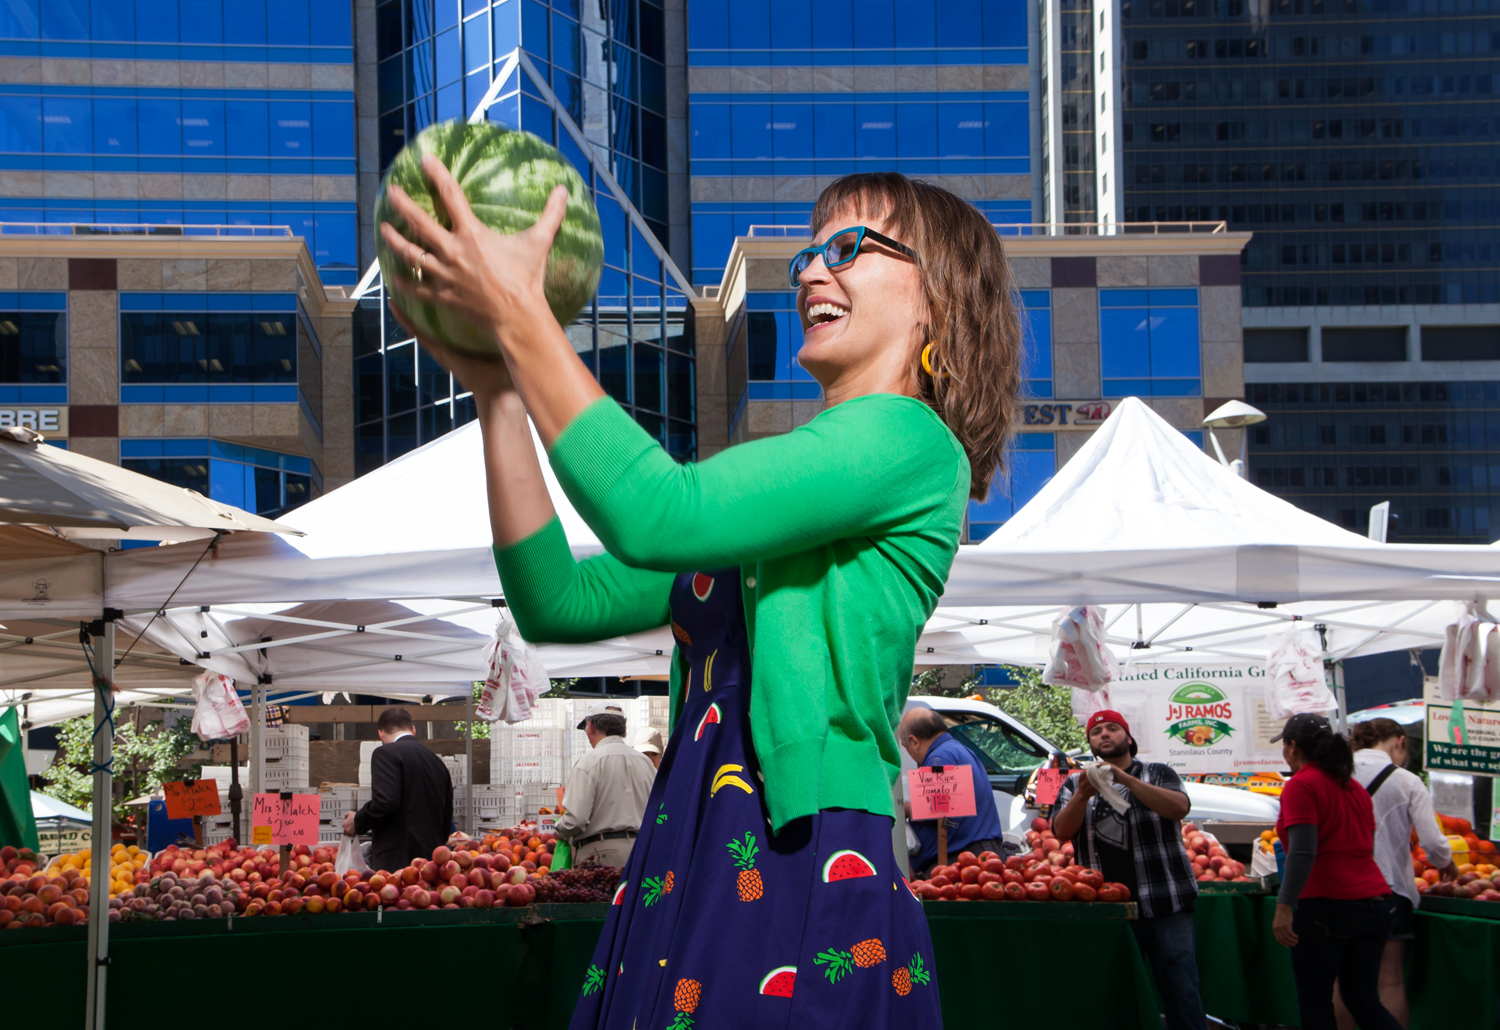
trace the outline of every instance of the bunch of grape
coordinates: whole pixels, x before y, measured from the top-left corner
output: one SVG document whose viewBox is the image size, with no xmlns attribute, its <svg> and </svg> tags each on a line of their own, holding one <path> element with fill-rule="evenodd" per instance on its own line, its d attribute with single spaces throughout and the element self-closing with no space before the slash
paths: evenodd
<svg viewBox="0 0 1500 1030">
<path fill-rule="evenodd" d="M 593 903 L 610 901 L 618 885 L 620 873 L 617 868 L 590 862 L 579 867 L 550 874 L 533 882 L 537 890 L 537 903 Z"/>
</svg>

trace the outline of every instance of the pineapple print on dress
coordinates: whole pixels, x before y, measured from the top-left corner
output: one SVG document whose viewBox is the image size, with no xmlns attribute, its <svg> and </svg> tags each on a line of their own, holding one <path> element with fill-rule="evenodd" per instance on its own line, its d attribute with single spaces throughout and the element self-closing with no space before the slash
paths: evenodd
<svg viewBox="0 0 1500 1030">
<path fill-rule="evenodd" d="M 926 969 L 920 954 L 914 954 L 911 960 L 906 966 L 900 967 L 893 973 L 892 980 L 893 986 L 899 996 L 906 996 L 911 992 L 913 985 L 927 985 L 930 981 L 930 975 Z"/>
<path fill-rule="evenodd" d="M 743 841 L 732 840 L 726 845 L 733 859 L 734 864 L 739 870 L 736 880 L 736 889 L 740 901 L 748 902 L 760 899 L 764 894 L 763 884 L 760 872 L 755 869 L 755 857 L 759 849 L 754 834 L 747 831 Z"/>
<path fill-rule="evenodd" d="M 852 949 L 852 954 L 855 964 L 861 968 L 869 968 L 882 962 L 886 959 L 886 953 L 883 945 L 880 940 L 872 938 L 855 944 Z"/>
<path fill-rule="evenodd" d="M 700 1001 L 702 987 L 698 981 L 684 978 L 678 981 L 674 989 L 673 1000 L 676 1011 L 674 1018 L 667 1030 L 690 1030 L 694 1022 L 692 1017 Z"/>
</svg>

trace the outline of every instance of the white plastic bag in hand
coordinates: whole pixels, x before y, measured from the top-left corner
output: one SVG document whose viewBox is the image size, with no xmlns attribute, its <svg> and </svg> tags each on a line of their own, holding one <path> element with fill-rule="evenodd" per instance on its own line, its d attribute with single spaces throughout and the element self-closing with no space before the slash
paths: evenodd
<svg viewBox="0 0 1500 1030">
<path fill-rule="evenodd" d="M 476 713 L 480 719 L 493 722 L 501 719 L 512 724 L 530 719 L 533 707 L 550 687 L 549 677 L 536 649 L 522 638 L 512 619 L 502 610 L 495 634 L 487 652 L 488 668 L 486 680 Z"/>
<path fill-rule="evenodd" d="M 1265 699 L 1268 715 L 1277 721 L 1295 714 L 1328 712 L 1336 709 L 1338 703 L 1326 683 L 1321 644 L 1314 630 L 1292 621 L 1283 633 L 1268 637 L 1267 679 Z"/>
<path fill-rule="evenodd" d="M 210 670 L 206 670 L 194 679 L 197 701 L 191 727 L 202 741 L 221 740 L 237 736 L 250 728 L 250 720 L 234 688 L 232 679 Z"/>
<path fill-rule="evenodd" d="M 355 837 L 342 836 L 336 856 L 334 872 L 340 876 L 351 870 L 361 874 L 369 871 L 363 857 L 362 849 Z"/>
<path fill-rule="evenodd" d="M 1104 610 L 1095 606 L 1078 606 L 1066 610 L 1053 625 L 1050 659 L 1043 672 L 1042 682 L 1049 686 L 1064 685 L 1082 688 L 1089 691 L 1099 691 L 1118 675 L 1118 663 L 1106 644 L 1103 624 Z"/>
<path fill-rule="evenodd" d="M 1085 767 L 1084 772 L 1097 793 L 1119 814 L 1123 814 L 1129 809 L 1129 803 L 1116 787 L 1113 776 L 1115 768 L 1106 762 L 1096 762 Z"/>
</svg>

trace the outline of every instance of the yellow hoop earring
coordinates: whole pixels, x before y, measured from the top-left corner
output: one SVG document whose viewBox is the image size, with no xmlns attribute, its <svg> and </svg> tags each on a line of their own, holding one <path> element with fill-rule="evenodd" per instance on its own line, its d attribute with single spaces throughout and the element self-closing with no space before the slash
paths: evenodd
<svg viewBox="0 0 1500 1030">
<path fill-rule="evenodd" d="M 923 370 L 931 377 L 936 378 L 938 373 L 934 371 L 931 362 L 931 352 L 935 341 L 928 343 L 923 349 L 921 353 L 920 359 Z M 946 377 L 948 373 L 945 372 L 941 374 Z"/>
</svg>

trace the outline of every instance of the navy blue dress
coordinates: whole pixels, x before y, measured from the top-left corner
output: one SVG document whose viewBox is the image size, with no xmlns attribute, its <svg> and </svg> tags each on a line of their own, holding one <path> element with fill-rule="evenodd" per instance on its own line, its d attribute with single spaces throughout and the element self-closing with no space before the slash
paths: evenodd
<svg viewBox="0 0 1500 1030">
<path fill-rule="evenodd" d="M 690 670 L 683 685 L 683 712 L 670 738 L 641 828 L 584 983 L 571 1025 L 574 1030 L 737 1030 L 942 1027 L 930 937 L 922 908 L 894 864 L 891 818 L 853 810 L 825 810 L 771 833 L 749 726 L 750 659 L 738 570 L 678 575 L 671 594 L 672 629 Z"/>
</svg>

